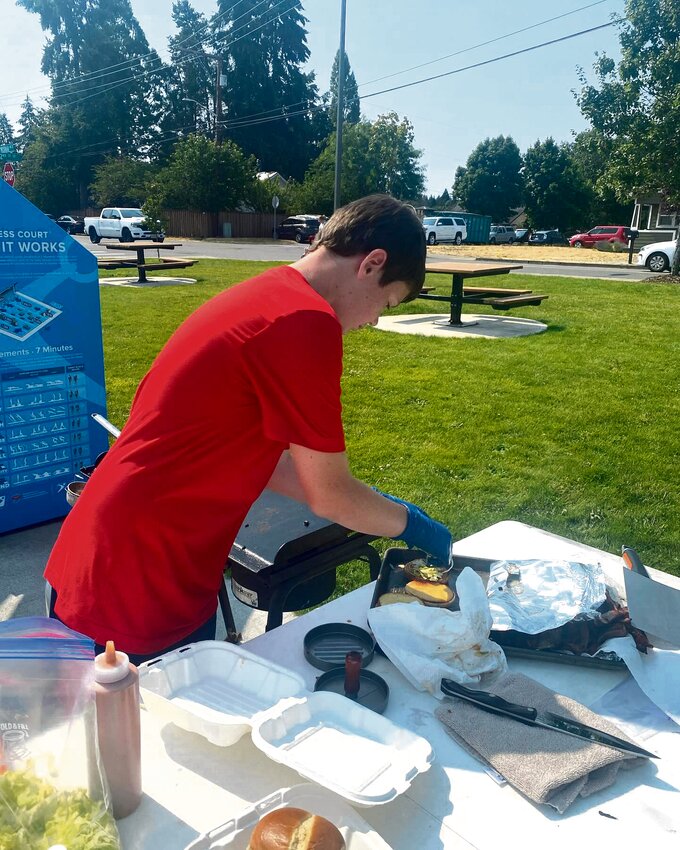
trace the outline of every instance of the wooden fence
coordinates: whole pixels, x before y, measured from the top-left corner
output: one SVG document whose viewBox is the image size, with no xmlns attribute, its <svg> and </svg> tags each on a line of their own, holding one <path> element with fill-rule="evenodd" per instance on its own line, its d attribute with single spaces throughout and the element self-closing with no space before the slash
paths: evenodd
<svg viewBox="0 0 680 850">
<path fill-rule="evenodd" d="M 176 210 L 172 209 L 162 212 L 168 223 L 168 234 L 173 237 L 198 238 L 230 237 L 235 238 L 272 238 L 274 223 L 274 213 L 255 213 L 224 211 L 217 213 L 207 213 L 191 210 Z M 68 214 L 82 217 L 99 215 L 100 209 L 87 208 L 78 210 L 71 210 Z M 280 213 L 276 219 L 279 224 L 283 217 Z"/>
</svg>

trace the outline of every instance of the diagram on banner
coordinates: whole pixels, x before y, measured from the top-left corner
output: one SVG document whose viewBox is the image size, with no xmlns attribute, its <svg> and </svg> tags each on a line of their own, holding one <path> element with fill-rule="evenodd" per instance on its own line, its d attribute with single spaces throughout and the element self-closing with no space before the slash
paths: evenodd
<svg viewBox="0 0 680 850">
<path fill-rule="evenodd" d="M 16 289 L 16 285 L 11 285 L 0 292 L 0 333 L 18 341 L 24 341 L 36 332 L 42 329 L 62 312 L 61 311 Z"/>
<path fill-rule="evenodd" d="M 93 413 L 106 414 L 100 305 L 96 257 L 15 190 L 0 181 L 0 534 L 63 516 L 67 512 L 66 489 L 83 468 L 90 467 L 109 444 L 105 431 L 92 419 Z"/>
</svg>

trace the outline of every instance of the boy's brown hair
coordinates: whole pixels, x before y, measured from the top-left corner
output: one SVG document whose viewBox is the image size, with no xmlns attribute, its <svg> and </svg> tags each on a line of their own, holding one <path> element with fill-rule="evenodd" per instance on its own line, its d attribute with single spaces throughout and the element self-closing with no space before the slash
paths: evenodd
<svg viewBox="0 0 680 850">
<path fill-rule="evenodd" d="M 422 223 L 412 207 L 385 194 L 374 194 L 354 201 L 338 209 L 327 221 L 313 246 L 312 251 L 322 246 L 339 255 L 345 257 L 368 253 L 375 249 L 384 249 L 388 256 L 379 282 L 383 286 L 398 280 L 405 282 L 410 290 L 405 301 L 413 300 L 422 289 L 425 277 L 426 242 Z"/>
</svg>

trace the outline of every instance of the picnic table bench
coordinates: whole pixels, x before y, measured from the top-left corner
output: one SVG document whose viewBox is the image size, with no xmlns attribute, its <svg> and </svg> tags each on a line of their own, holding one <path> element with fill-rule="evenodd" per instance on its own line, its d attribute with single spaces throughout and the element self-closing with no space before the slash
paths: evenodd
<svg viewBox="0 0 680 850">
<path fill-rule="evenodd" d="M 476 262 L 464 263 L 453 263 L 441 262 L 426 265 L 426 273 L 450 274 L 452 278 L 452 286 L 450 295 L 439 295 L 430 293 L 431 287 L 423 287 L 418 297 L 423 299 L 449 302 L 451 306 L 449 324 L 458 326 L 478 324 L 474 322 L 464 322 L 461 319 L 463 303 L 485 304 L 496 310 L 507 310 L 522 306 L 537 306 L 549 296 L 536 293 L 529 289 L 516 289 L 476 286 L 464 286 L 464 280 L 468 278 L 506 274 L 523 267 L 518 264 L 505 264 Z"/>
</svg>

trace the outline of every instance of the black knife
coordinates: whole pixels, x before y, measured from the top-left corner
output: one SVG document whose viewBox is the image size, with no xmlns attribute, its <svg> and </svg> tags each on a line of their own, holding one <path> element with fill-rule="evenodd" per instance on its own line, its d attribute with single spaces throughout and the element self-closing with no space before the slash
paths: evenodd
<svg viewBox="0 0 680 850">
<path fill-rule="evenodd" d="M 493 693 L 470 689 L 451 680 L 441 679 L 441 689 L 444 694 L 466 700 L 491 713 L 505 716 L 527 725 L 541 727 L 573 736 L 625 752 L 648 758 L 659 758 L 658 756 L 640 747 L 625 740 L 572 719 L 546 711 L 540 712 L 535 708 L 512 703 Z"/>
</svg>

